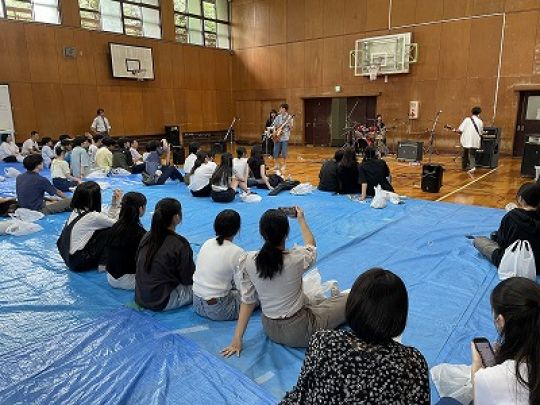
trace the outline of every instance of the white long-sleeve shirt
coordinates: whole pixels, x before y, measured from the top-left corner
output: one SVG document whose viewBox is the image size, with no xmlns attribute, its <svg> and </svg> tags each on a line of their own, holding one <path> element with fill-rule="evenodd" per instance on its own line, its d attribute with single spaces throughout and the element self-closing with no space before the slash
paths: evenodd
<svg viewBox="0 0 540 405">
<path fill-rule="evenodd" d="M 69 253 L 73 254 L 85 247 L 92 237 L 95 232 L 102 229 L 106 229 L 112 227 L 116 221 L 119 211 L 119 207 L 110 206 L 108 214 L 101 212 L 91 212 L 87 214 L 75 224 L 72 230 L 70 242 L 70 248 Z M 78 217 L 81 213 L 77 211 L 73 211 L 68 220 L 68 224 Z"/>
<path fill-rule="evenodd" d="M 20 152 L 18 146 L 13 142 L 11 143 L 7 142 L 3 142 L 0 146 L 0 160 L 4 160 L 6 158 L 10 156 L 16 156 L 20 154 Z"/>
</svg>

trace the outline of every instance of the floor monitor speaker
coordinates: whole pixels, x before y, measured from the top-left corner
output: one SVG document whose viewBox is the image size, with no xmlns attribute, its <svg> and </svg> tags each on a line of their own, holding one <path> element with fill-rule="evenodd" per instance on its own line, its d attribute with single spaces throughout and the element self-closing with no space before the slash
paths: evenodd
<svg viewBox="0 0 540 405">
<path fill-rule="evenodd" d="M 433 193 L 438 193 L 442 187 L 443 173 L 444 169 L 441 165 L 433 164 L 425 164 L 422 168 L 422 174 L 421 187 L 422 191 Z"/>
<path fill-rule="evenodd" d="M 417 162 L 421 161 L 423 157 L 423 142 L 413 141 L 399 141 L 398 144 L 397 155 L 397 159 L 406 161 Z"/>
</svg>

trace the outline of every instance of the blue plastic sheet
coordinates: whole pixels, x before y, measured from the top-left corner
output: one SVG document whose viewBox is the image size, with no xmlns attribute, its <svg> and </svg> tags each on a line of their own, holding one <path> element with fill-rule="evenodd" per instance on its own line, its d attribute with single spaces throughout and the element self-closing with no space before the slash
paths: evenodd
<svg viewBox="0 0 540 405">
<path fill-rule="evenodd" d="M 316 191 L 311 195 L 297 197 L 284 192 L 276 197 L 268 197 L 266 191 L 257 191 L 264 197 L 260 204 L 246 204 L 237 199 L 231 204 L 217 204 L 206 198 L 193 198 L 185 186 L 175 183 L 152 187 L 143 187 L 137 175 L 124 178 L 104 179 L 113 185 L 103 193 L 104 204 L 110 200 L 112 187 L 142 192 L 149 198 L 147 213 L 141 222 L 148 228 L 155 203 L 166 195 L 181 200 L 184 220 L 178 231 L 188 238 L 196 254 L 204 241 L 213 235 L 213 219 L 222 209 L 231 208 L 241 213 L 243 227 L 235 242 L 247 250 L 257 250 L 262 244 L 258 231 L 258 219 L 266 209 L 280 206 L 301 205 L 317 241 L 318 263 L 323 279 L 337 279 L 342 288 L 349 288 L 360 273 L 374 266 L 386 267 L 402 277 L 409 291 L 410 311 L 403 343 L 417 347 L 426 357 L 431 367 L 442 362 L 470 363 L 469 339 L 478 335 L 496 338 L 489 306 L 489 294 L 498 281 L 495 268 L 476 252 L 466 234 L 487 235 L 497 227 L 505 211 L 493 209 L 407 199 L 405 204 L 378 210 L 344 197 Z M 0 237 L 0 324 L 0 363 L 34 343 L 55 342 L 52 338 L 60 333 L 69 333 L 124 305 L 133 306 L 133 293 L 110 288 L 103 273 L 74 274 L 67 271 L 56 251 L 55 242 L 68 214 L 61 214 L 39 221 L 45 231 L 26 237 Z M 304 355 L 302 350 L 287 348 L 269 341 L 262 331 L 259 312 L 255 312 L 244 338 L 244 350 L 240 357 L 216 360 L 239 370 L 278 400 L 296 381 Z M 199 317 L 188 307 L 166 313 L 144 312 L 150 319 L 175 334 L 189 338 L 217 359 L 222 348 L 228 344 L 233 334 L 235 322 L 213 322 Z M 296 222 L 292 221 L 288 244 L 301 243 L 301 234 Z M 13 181 L 0 182 L 0 195 L 13 194 Z M 65 390 L 78 390 L 79 380 L 73 380 Z M 29 379 L 17 384 L 30 387 L 33 380 Z M 130 376 L 126 375 L 124 384 L 130 386 Z M 439 398 L 432 386 L 433 401 Z M 55 350 L 63 351 L 60 344 Z"/>
</svg>

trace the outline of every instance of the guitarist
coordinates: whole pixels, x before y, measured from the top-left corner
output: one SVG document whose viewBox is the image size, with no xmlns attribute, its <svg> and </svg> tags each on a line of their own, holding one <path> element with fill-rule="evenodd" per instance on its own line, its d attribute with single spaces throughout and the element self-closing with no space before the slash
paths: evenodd
<svg viewBox="0 0 540 405">
<path fill-rule="evenodd" d="M 294 125 L 293 119 L 288 112 L 289 106 L 285 103 L 280 105 L 279 112 L 272 124 L 275 129 L 276 136 L 280 139 L 274 139 L 274 144 L 273 155 L 275 162 L 274 170 L 283 171 L 286 169 L 286 161 L 288 150 L 288 142 L 290 137 L 290 133 Z M 282 163 L 280 167 L 278 159 L 281 155 Z"/>
<path fill-rule="evenodd" d="M 467 171 L 467 172 L 471 177 L 476 170 L 476 163 L 475 156 L 477 149 L 479 149 L 481 145 L 481 135 L 483 132 L 483 122 L 479 117 L 482 111 L 480 107 L 477 106 L 472 108 L 471 112 L 471 116 L 465 118 L 459 127 L 455 132 L 461 134 L 461 138 L 460 141 L 463 148 L 462 169 Z"/>
</svg>

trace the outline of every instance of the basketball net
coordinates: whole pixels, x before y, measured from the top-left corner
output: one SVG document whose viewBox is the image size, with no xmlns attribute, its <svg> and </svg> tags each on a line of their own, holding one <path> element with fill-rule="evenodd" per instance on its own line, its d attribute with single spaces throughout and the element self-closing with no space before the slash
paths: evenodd
<svg viewBox="0 0 540 405">
<path fill-rule="evenodd" d="M 144 76 L 146 72 L 146 69 L 136 69 L 138 70 L 133 70 L 132 73 L 138 81 L 143 82 L 144 80 Z"/>
<path fill-rule="evenodd" d="M 380 70 L 380 65 L 376 64 L 372 65 L 369 65 L 367 68 L 369 75 L 370 82 L 371 81 L 375 81 L 377 78 L 378 74 Z"/>
</svg>

